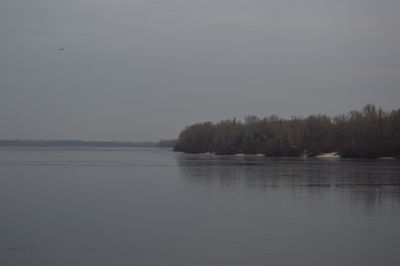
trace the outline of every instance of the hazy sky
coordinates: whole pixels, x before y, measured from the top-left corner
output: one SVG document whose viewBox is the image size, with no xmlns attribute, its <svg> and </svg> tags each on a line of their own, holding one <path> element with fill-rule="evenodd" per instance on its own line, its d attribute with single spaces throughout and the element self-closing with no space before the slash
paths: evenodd
<svg viewBox="0 0 400 266">
<path fill-rule="evenodd" d="M 146 140 L 175 137 L 184 126 L 201 121 L 214 121 L 253 114 L 264 117 L 273 114 L 285 117 L 315 113 L 337 114 L 360 108 L 367 103 L 374 103 L 388 110 L 400 108 L 400 0 L 394 0 L 175 0 L 112 0 L 0 0 L 0 139 L 27 139 Z"/>
</svg>

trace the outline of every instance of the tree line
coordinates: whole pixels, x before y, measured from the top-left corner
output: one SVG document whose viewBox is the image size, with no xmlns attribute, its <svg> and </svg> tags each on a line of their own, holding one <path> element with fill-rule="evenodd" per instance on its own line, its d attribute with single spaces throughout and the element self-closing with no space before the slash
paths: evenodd
<svg viewBox="0 0 400 266">
<path fill-rule="evenodd" d="M 158 142 L 157 146 L 163 148 L 173 148 L 176 144 L 177 140 L 175 139 L 162 139 Z"/>
<path fill-rule="evenodd" d="M 350 157 L 371 158 L 391 156 L 395 157 L 400 155 L 400 109 L 387 112 L 369 103 L 360 111 L 352 111 L 347 114 L 333 117 L 325 115 L 311 115 L 307 117 L 293 117 L 289 119 L 284 119 L 274 116 L 262 118 L 252 115 L 245 118 L 243 122 L 235 119 L 231 120 L 223 120 L 217 123 L 208 122 L 198 123 L 187 127 L 181 132 L 173 150 L 189 153 L 204 153 L 209 152 L 219 154 L 235 154 L 239 153 L 252 154 L 263 154 L 267 156 L 315 156 L 322 153 L 336 152 L 342 157 Z"/>
</svg>

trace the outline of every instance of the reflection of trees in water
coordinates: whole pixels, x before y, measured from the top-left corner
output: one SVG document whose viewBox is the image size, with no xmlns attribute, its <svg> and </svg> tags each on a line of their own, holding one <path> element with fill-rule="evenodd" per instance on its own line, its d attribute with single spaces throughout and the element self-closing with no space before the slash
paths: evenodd
<svg viewBox="0 0 400 266">
<path fill-rule="evenodd" d="M 229 188 L 242 187 L 264 190 L 282 188 L 289 188 L 295 192 L 306 192 L 312 194 L 325 193 L 330 191 L 335 193 L 339 192 L 349 196 L 352 201 L 357 202 L 361 201 L 368 205 L 380 204 L 384 200 L 391 200 L 400 203 L 400 161 L 366 160 L 340 160 L 289 158 L 270 158 L 250 156 L 224 156 L 179 154 L 177 158 L 182 175 L 190 184 L 220 186 Z"/>
</svg>

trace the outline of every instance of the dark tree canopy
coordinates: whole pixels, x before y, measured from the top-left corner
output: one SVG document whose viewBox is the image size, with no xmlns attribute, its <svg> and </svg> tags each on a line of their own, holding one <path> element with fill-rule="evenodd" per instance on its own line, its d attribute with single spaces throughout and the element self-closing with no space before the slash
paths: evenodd
<svg viewBox="0 0 400 266">
<path fill-rule="evenodd" d="M 241 153 L 254 154 L 259 153 L 269 156 L 298 156 L 302 155 L 313 156 L 321 153 L 336 152 L 343 157 L 355 157 L 374 158 L 384 156 L 400 156 L 400 109 L 388 112 L 369 104 L 360 111 L 352 111 L 345 115 L 340 115 L 333 118 L 325 115 L 312 115 L 305 118 L 295 117 L 288 119 L 282 119 L 275 116 L 266 117 L 261 119 L 255 116 L 247 116 L 243 122 L 235 120 L 224 120 L 217 123 L 207 122 L 195 124 L 185 128 L 180 134 L 174 150 L 190 153 L 199 153 L 212 152 L 218 154 L 230 154 Z"/>
</svg>

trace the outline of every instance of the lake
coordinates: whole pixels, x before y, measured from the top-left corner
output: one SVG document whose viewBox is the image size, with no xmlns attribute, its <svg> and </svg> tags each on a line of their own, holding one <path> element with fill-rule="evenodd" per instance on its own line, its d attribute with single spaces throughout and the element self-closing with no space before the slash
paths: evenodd
<svg viewBox="0 0 400 266">
<path fill-rule="evenodd" d="M 0 148 L 0 265 L 4 266 L 135 265 L 169 265 L 173 266 L 208 265 L 253 265 L 400 265 L 400 160 L 361 160 L 318 158 L 270 158 L 250 156 L 227 156 L 183 154 L 156 148 L 103 149 L 99 148 Z"/>
</svg>

